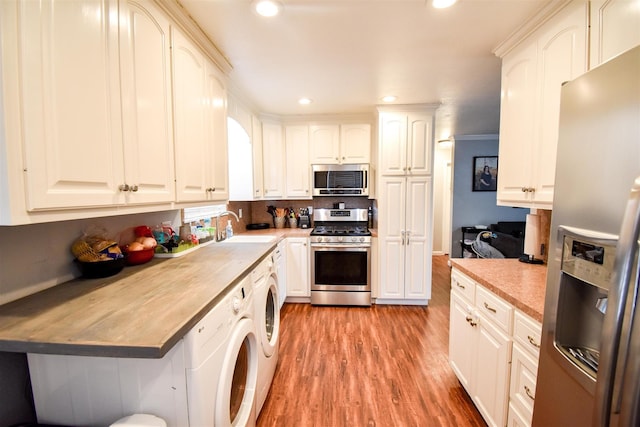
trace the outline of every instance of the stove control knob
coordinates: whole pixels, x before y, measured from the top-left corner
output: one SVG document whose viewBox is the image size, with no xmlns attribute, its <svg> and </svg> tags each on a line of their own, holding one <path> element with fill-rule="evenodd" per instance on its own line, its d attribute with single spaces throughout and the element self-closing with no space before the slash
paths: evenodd
<svg viewBox="0 0 640 427">
<path fill-rule="evenodd" d="M 364 240 L 364 237 L 360 237 L 359 240 L 360 242 L 364 242 L 365 238 Z"/>
<path fill-rule="evenodd" d="M 322 242 L 323 240 L 323 238 L 321 237 L 317 237 L 316 240 L 318 243 Z"/>
<path fill-rule="evenodd" d="M 343 241 L 343 237 L 342 236 L 338 236 L 337 240 L 339 241 L 337 242 L 342 242 Z"/>
</svg>

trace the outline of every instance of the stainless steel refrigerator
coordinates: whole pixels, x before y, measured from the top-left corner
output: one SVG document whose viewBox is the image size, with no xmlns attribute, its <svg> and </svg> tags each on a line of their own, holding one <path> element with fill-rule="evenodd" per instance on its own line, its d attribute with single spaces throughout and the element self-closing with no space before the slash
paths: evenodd
<svg viewBox="0 0 640 427">
<path fill-rule="evenodd" d="M 539 427 L 570 426 L 639 426 L 638 409 L 640 402 L 640 307 L 635 311 L 638 295 L 638 242 L 640 227 L 640 45 L 563 85 L 561 93 L 560 122 L 543 329 L 532 425 Z"/>
</svg>

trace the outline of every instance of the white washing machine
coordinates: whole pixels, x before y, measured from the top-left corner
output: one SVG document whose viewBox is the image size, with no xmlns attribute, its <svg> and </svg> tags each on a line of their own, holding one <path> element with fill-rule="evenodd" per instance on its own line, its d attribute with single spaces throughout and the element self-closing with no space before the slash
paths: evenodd
<svg viewBox="0 0 640 427">
<path fill-rule="evenodd" d="M 254 322 L 254 292 L 249 274 L 184 337 L 189 419 L 190 427 L 199 427 L 214 426 L 218 427 L 255 426 L 256 416 L 255 407 L 260 350 Z"/>
<path fill-rule="evenodd" d="M 28 354 L 37 417 L 40 423 L 96 427 L 108 425 L 125 416 L 136 413 L 148 413 L 163 418 L 169 427 L 236 427 L 255 426 L 256 415 L 255 402 L 259 355 L 263 352 L 259 345 L 254 323 L 254 295 L 251 275 L 247 275 L 243 280 L 233 287 L 211 311 L 161 359 L 117 358 Z"/>
<path fill-rule="evenodd" d="M 267 256 L 251 273 L 254 291 L 255 322 L 259 344 L 257 389 L 256 398 L 256 419 L 259 414 L 266 399 L 275 373 L 278 357 L 280 314 L 280 307 L 278 281 L 274 259 L 275 252 Z"/>
</svg>

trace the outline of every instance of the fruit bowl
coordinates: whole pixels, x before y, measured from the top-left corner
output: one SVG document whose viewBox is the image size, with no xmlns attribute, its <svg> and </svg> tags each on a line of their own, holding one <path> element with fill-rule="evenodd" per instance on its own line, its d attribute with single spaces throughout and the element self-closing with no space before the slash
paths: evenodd
<svg viewBox="0 0 640 427">
<path fill-rule="evenodd" d="M 143 264 L 150 261 L 154 256 L 155 248 L 144 249 L 140 250 L 133 251 L 129 251 L 127 246 L 121 247 L 121 249 L 125 256 L 126 264 L 129 265 L 136 265 Z"/>
<path fill-rule="evenodd" d="M 120 258 L 107 260 L 93 261 L 84 261 L 76 260 L 84 277 L 89 278 L 103 278 L 115 275 L 123 269 L 125 265 L 125 258 Z"/>
</svg>

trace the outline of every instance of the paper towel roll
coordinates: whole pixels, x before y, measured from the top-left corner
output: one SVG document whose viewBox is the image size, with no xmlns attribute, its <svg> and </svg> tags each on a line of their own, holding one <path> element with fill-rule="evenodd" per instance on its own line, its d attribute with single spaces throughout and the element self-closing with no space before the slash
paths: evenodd
<svg viewBox="0 0 640 427">
<path fill-rule="evenodd" d="M 540 241 L 540 216 L 535 214 L 527 214 L 526 219 L 525 237 L 524 244 L 524 253 L 530 256 L 534 257 L 539 256 L 541 242 Z"/>
</svg>

